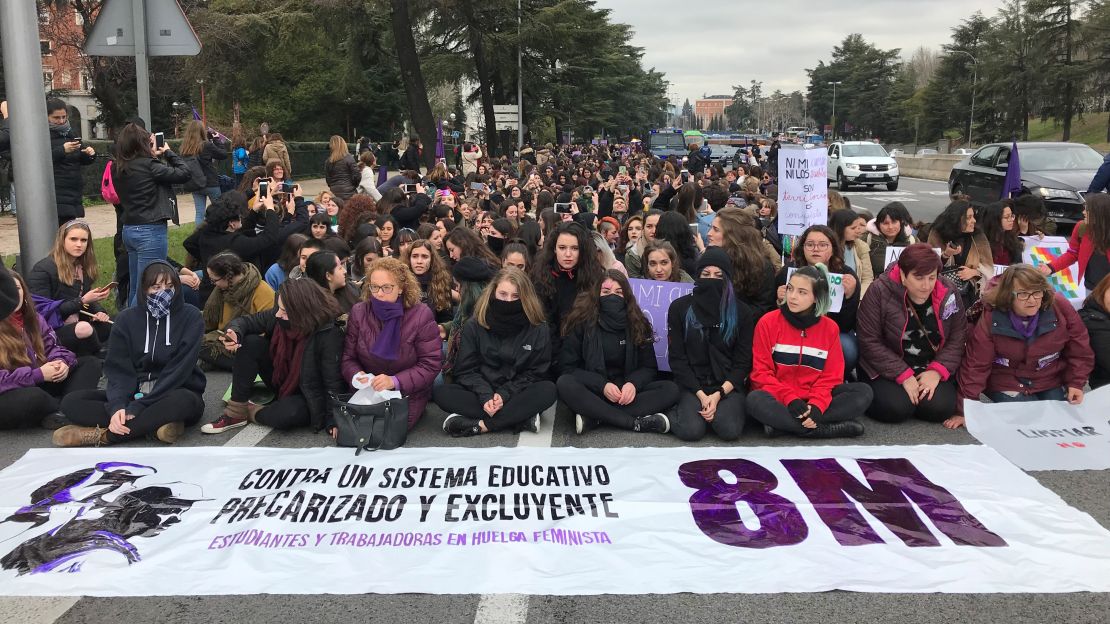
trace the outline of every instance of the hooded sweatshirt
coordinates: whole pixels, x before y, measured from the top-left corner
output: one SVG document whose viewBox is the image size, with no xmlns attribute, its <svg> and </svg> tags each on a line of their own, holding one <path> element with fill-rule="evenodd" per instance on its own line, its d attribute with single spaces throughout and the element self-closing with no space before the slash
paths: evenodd
<svg viewBox="0 0 1110 624">
<path fill-rule="evenodd" d="M 206 378 L 197 363 L 204 331 L 201 312 L 193 306 L 184 303 L 182 289 L 178 288 L 171 303 L 169 315 L 161 319 L 155 319 L 147 310 L 145 293 L 140 292 L 138 305 L 123 310 L 117 317 L 109 338 L 108 352 L 104 364 L 108 415 L 124 408 L 130 414 L 139 416 L 147 406 L 165 397 L 168 392 L 181 387 L 202 395 L 206 385 Z M 138 397 L 140 382 L 155 381 L 150 390 Z"/>
</svg>

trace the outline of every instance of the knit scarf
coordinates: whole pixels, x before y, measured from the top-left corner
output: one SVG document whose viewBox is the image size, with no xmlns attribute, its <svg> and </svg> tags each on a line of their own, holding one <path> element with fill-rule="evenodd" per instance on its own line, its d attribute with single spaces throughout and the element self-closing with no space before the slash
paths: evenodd
<svg viewBox="0 0 1110 624">
<path fill-rule="evenodd" d="M 277 323 L 274 329 L 271 340 L 269 352 L 273 366 L 273 375 L 272 379 L 278 391 L 278 397 L 283 398 L 293 394 L 299 386 L 302 372 L 301 368 L 303 355 L 308 341 L 306 337 L 296 332 L 286 329 Z"/>
<path fill-rule="evenodd" d="M 799 330 L 804 330 L 817 324 L 820 319 L 814 312 L 814 308 L 811 308 L 805 312 L 801 313 L 795 313 L 790 310 L 787 304 L 783 303 L 780 307 L 780 312 L 790 325 Z"/>
<path fill-rule="evenodd" d="M 1019 316 L 1012 311 L 1009 312 L 1009 317 L 1014 330 L 1028 342 L 1034 337 L 1038 327 L 1040 311 L 1028 318 Z"/>
<path fill-rule="evenodd" d="M 400 343 L 400 333 L 404 310 L 401 300 L 390 303 L 381 301 L 371 296 L 370 301 L 372 314 L 382 323 L 381 331 L 370 350 L 371 354 L 388 361 L 397 360 Z"/>
<path fill-rule="evenodd" d="M 244 275 L 226 290 L 214 289 L 205 305 L 203 314 L 206 327 L 218 327 L 222 324 L 224 304 L 231 305 L 231 319 L 250 314 L 253 298 L 256 290 L 261 282 L 261 275 L 253 264 L 247 263 Z"/>
</svg>

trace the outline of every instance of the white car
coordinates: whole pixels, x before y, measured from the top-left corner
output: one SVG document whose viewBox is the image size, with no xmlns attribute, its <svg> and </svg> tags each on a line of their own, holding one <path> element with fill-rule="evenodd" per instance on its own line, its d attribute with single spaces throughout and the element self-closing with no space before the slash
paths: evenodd
<svg viewBox="0 0 1110 624">
<path fill-rule="evenodd" d="M 950 152 L 954 155 L 970 155 L 974 153 L 974 150 L 966 148 L 960 148 Z"/>
<path fill-rule="evenodd" d="M 937 155 L 940 153 L 936 149 L 924 148 L 920 149 L 916 152 L 916 156 L 920 157 L 923 156 L 928 156 Z"/>
<path fill-rule="evenodd" d="M 872 186 L 885 185 L 888 191 L 896 191 L 898 187 L 899 172 L 897 161 L 879 144 L 866 141 L 847 141 L 832 143 L 828 149 L 828 178 L 830 182 L 835 180 L 839 190 L 846 191 L 853 185 L 861 185 Z"/>
<path fill-rule="evenodd" d="M 905 154 L 904 150 L 895 148 L 897 149 L 890 150 L 889 155 L 892 157 L 904 156 Z"/>
</svg>

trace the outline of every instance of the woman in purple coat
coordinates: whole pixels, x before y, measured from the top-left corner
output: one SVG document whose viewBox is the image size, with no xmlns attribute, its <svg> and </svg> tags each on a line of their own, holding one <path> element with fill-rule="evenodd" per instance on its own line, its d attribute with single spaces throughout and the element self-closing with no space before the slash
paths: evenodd
<svg viewBox="0 0 1110 624">
<path fill-rule="evenodd" d="M 433 311 L 420 302 L 421 294 L 419 283 L 406 265 L 399 260 L 387 257 L 373 261 L 367 268 L 364 290 L 365 300 L 355 305 L 350 312 L 342 359 L 342 375 L 351 383 L 368 384 L 376 390 L 396 390 L 409 399 L 409 429 L 419 420 L 430 397 L 434 380 L 442 368 L 442 343 Z"/>
</svg>

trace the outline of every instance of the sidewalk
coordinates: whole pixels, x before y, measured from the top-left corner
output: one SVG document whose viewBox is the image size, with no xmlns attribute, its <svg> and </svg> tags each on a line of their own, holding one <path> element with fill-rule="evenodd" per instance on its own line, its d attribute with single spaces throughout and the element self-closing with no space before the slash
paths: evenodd
<svg viewBox="0 0 1110 624">
<path fill-rule="evenodd" d="M 5 213 L 0 217 L 0 254 L 6 255 L 19 253 L 19 243 L 17 219 L 26 217 L 25 210 L 33 209 L 30 201 L 20 198 L 20 212 L 17 218 Z M 101 203 L 86 208 L 86 219 L 91 227 L 94 239 L 114 236 L 116 229 L 116 220 L 113 205 Z M 190 223 L 194 216 L 194 205 L 192 195 L 188 193 L 176 196 L 182 224 Z M 312 198 L 327 188 L 323 178 L 300 181 L 306 197 Z"/>
</svg>

